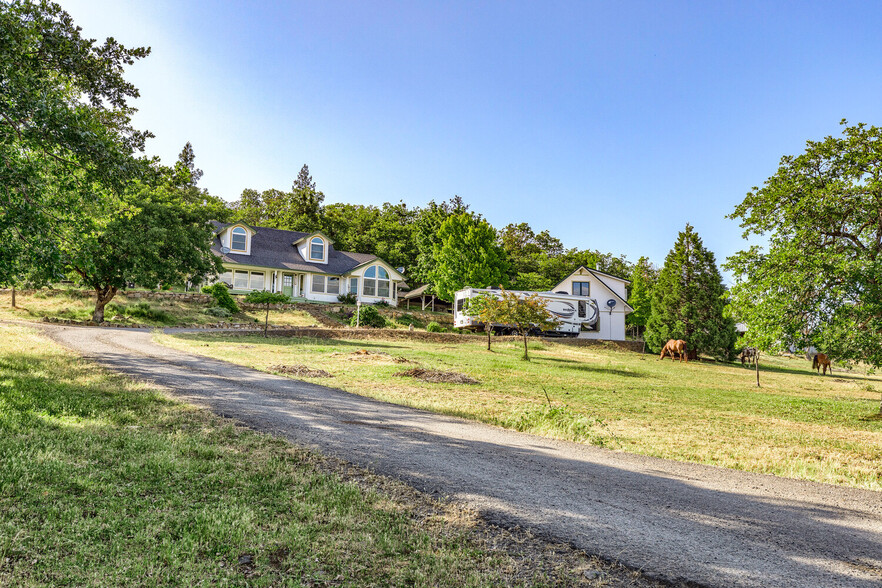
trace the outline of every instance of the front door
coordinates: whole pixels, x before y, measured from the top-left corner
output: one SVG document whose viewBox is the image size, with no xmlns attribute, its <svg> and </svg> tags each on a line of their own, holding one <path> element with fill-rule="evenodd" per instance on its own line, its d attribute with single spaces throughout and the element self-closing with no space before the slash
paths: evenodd
<svg viewBox="0 0 882 588">
<path fill-rule="evenodd" d="M 293 297 L 293 275 L 287 274 L 283 274 L 282 281 L 282 293 L 289 297 Z"/>
</svg>

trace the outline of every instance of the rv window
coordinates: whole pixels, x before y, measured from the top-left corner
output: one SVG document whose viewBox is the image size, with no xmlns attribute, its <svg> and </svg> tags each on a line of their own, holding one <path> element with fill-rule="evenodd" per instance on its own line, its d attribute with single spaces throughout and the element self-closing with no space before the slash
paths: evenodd
<svg viewBox="0 0 882 588">
<path fill-rule="evenodd" d="M 581 318 L 585 318 L 586 316 L 586 302 L 584 301 L 578 301 L 578 317 Z"/>
<path fill-rule="evenodd" d="M 462 312 L 462 311 L 464 307 L 464 303 L 465 299 L 460 299 L 457 301 L 457 305 L 456 307 L 458 312 Z"/>
</svg>

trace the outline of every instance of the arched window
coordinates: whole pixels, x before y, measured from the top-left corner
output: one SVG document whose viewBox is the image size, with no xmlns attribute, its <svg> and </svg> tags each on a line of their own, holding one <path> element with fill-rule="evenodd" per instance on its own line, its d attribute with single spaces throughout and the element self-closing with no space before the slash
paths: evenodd
<svg viewBox="0 0 882 588">
<path fill-rule="evenodd" d="M 310 260 L 324 260 L 324 249 L 325 245 L 323 239 L 319 237 L 316 237 L 310 240 Z"/>
<path fill-rule="evenodd" d="M 365 296 L 390 297 L 390 277 L 386 269 L 381 266 L 375 265 L 366 269 L 364 273 L 364 278 L 363 293 Z"/>
<path fill-rule="evenodd" d="M 245 229 L 241 227 L 236 227 L 232 230 L 231 245 L 231 250 L 243 252 L 247 251 L 247 233 Z"/>
</svg>

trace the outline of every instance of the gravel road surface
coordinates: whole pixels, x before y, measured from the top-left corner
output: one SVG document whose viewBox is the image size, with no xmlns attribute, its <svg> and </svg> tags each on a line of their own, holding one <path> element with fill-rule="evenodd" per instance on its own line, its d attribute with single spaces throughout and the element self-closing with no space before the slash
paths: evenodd
<svg viewBox="0 0 882 588">
<path fill-rule="evenodd" d="M 345 460 L 403 480 L 423 491 L 443 495 L 476 508 L 493 523 L 528 527 L 538 533 L 641 570 L 652 576 L 675 581 L 687 580 L 710 586 L 842 587 L 882 587 L 882 493 L 786 479 L 620 453 L 582 445 L 551 440 L 376 401 L 339 391 L 168 349 L 152 342 L 149 332 L 72 327 L 44 327 L 53 339 L 109 368 L 160 385 L 181 400 L 200 405 L 259 430 L 275 434 Z"/>
</svg>

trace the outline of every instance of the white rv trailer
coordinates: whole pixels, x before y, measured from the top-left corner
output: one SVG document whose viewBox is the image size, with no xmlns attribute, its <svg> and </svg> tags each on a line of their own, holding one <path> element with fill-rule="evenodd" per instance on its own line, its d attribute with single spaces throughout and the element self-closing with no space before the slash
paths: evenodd
<svg viewBox="0 0 882 588">
<path fill-rule="evenodd" d="M 569 337 L 577 337 L 581 331 L 591 331 L 596 328 L 599 312 L 596 300 L 591 297 L 551 292 L 509 291 L 523 298 L 535 294 L 545 301 L 546 308 L 561 322 L 556 329 L 542 333 L 546 336 Z M 469 300 L 482 294 L 487 294 L 499 297 L 502 291 L 496 289 L 488 289 L 466 288 L 455 293 L 454 306 L 454 327 L 467 330 L 485 330 L 485 325 L 476 318 L 468 313 Z M 494 332 L 505 334 L 513 333 L 515 329 L 512 325 L 498 324 L 494 323 L 491 327 Z"/>
</svg>

